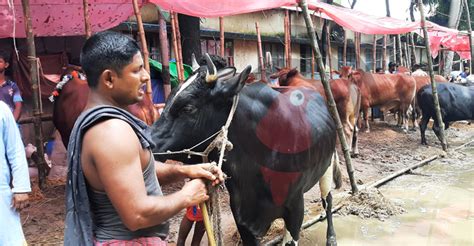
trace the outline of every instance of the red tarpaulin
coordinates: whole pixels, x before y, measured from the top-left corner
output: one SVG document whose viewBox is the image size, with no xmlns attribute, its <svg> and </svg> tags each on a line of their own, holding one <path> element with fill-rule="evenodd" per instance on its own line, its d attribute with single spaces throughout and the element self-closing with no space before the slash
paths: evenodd
<svg viewBox="0 0 474 246">
<path fill-rule="evenodd" d="M 35 0 L 30 2 L 30 9 L 32 18 L 33 32 L 35 36 L 64 36 L 85 35 L 85 27 L 83 13 L 83 0 Z M 112 28 L 124 21 L 133 14 L 132 0 L 90 0 L 89 13 L 92 31 L 95 32 Z M 22 6 L 21 0 L 0 0 L 0 38 L 11 37 L 15 37 L 22 38 L 26 37 Z"/>
</svg>

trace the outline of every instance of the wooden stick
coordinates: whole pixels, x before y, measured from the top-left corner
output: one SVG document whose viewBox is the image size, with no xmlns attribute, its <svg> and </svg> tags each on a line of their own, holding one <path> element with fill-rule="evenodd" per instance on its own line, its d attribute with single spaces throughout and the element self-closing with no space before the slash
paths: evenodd
<svg viewBox="0 0 474 246">
<path fill-rule="evenodd" d="M 401 41 L 400 34 L 398 34 L 396 35 L 397 43 L 396 41 L 397 48 L 398 52 L 397 50 L 398 55 L 396 61 L 396 62 L 398 65 L 402 65 L 403 67 L 403 61 L 402 54 L 403 56 L 401 45 Z"/>
<path fill-rule="evenodd" d="M 326 53 L 328 57 L 328 61 L 329 69 L 330 79 L 333 79 L 332 70 L 332 58 L 331 44 L 330 39 L 329 22 L 326 26 L 326 33 L 327 49 Z"/>
<path fill-rule="evenodd" d="M 315 60 L 314 53 L 311 49 L 311 78 L 314 79 L 315 67 Z"/>
<path fill-rule="evenodd" d="M 361 37 L 360 33 L 355 33 L 355 37 L 356 43 L 355 41 L 356 48 L 355 46 L 356 54 L 356 68 L 359 69 L 361 64 L 360 63 L 361 60 L 359 59 L 361 58 L 360 55 L 361 50 L 360 49 L 361 41 Z"/>
<path fill-rule="evenodd" d="M 411 65 L 414 66 L 412 65 L 416 64 L 416 55 L 415 48 L 414 35 L 413 33 L 409 33 L 410 43 L 411 50 L 410 48 L 411 56 Z"/>
<path fill-rule="evenodd" d="M 328 107 L 337 127 L 337 131 L 341 144 L 343 150 L 346 163 L 347 170 L 351 185 L 352 194 L 356 194 L 358 190 L 354 177 L 354 171 L 351 160 L 350 153 L 350 149 L 346 140 L 345 137 L 342 125 L 334 99 L 327 76 L 325 70 L 321 55 L 317 41 L 316 36 L 313 25 L 308 10 L 308 6 L 305 0 L 300 0 L 299 5 L 302 10 L 306 25 L 308 34 L 310 38 L 311 43 L 315 56 L 318 68 L 320 72 L 321 78 L 322 83 L 324 87 L 327 100 Z"/>
<path fill-rule="evenodd" d="M 213 234 L 212 226 L 210 221 L 206 203 L 204 202 L 199 205 L 202 213 L 205 227 L 206 233 L 207 233 L 209 246 L 216 246 L 216 241 L 214 237 L 214 232 Z"/>
<path fill-rule="evenodd" d="M 36 163 L 38 168 L 38 172 L 39 186 L 42 189 L 44 186 L 46 179 L 46 177 L 50 169 L 45 160 L 44 161 L 43 136 L 41 117 L 42 115 L 40 104 L 41 104 L 41 92 L 39 86 L 40 81 L 38 81 L 38 63 L 37 61 L 35 43 L 30 10 L 29 0 L 22 0 L 22 7 L 23 11 L 26 34 L 27 38 L 28 58 L 30 65 L 30 80 L 31 88 L 33 92 L 33 111 L 35 135 L 35 144 L 37 147 L 37 152 L 40 158 Z"/>
<path fill-rule="evenodd" d="M 285 51 L 284 49 L 285 61 L 285 67 L 290 67 L 289 56 L 289 37 L 288 32 L 289 14 L 289 10 L 287 10 L 285 11 L 284 24 L 284 45 Z"/>
<path fill-rule="evenodd" d="M 257 35 L 258 47 L 258 52 L 260 69 L 261 77 L 261 81 L 267 82 L 266 81 L 266 70 L 265 66 L 263 62 L 263 54 L 261 38 L 258 22 L 255 22 L 256 31 Z"/>
<path fill-rule="evenodd" d="M 288 15 L 288 24 L 287 22 L 288 30 L 288 50 L 289 62 L 288 64 L 290 68 L 292 65 L 292 54 L 291 37 L 291 12 L 289 12 Z"/>
<path fill-rule="evenodd" d="M 35 119 L 40 118 L 41 121 L 52 121 L 53 119 L 53 118 L 52 114 L 41 114 L 40 116 L 36 117 L 35 116 L 31 117 L 22 117 L 18 120 L 18 124 L 25 124 L 34 123 L 35 121 Z"/>
<path fill-rule="evenodd" d="M 142 50 L 144 63 L 145 68 L 148 73 L 150 73 L 149 57 L 149 53 L 147 45 L 145 33 L 140 9 L 139 10 L 138 1 L 136 0 L 132 0 L 133 4 L 134 11 L 137 21 L 138 29 L 138 33 L 140 36 L 140 42 Z M 146 92 L 150 98 L 151 100 L 152 95 L 152 91 L 151 80 L 147 80 L 146 83 Z"/>
<path fill-rule="evenodd" d="M 395 63 L 397 63 L 397 59 L 396 56 L 397 58 L 396 52 L 397 54 L 396 49 L 397 49 L 396 42 L 396 38 L 394 35 L 393 40 L 392 50 L 393 52 L 393 57 L 392 61 Z"/>
<path fill-rule="evenodd" d="M 344 28 L 344 35 L 343 50 L 343 66 L 347 66 L 347 38 L 346 31 Z"/>
<path fill-rule="evenodd" d="M 224 28 L 224 21 L 223 17 L 219 17 L 220 36 L 220 56 L 224 58 L 225 56 L 225 45 Z"/>
<path fill-rule="evenodd" d="M 376 49 L 377 35 L 373 35 L 373 61 L 372 68 L 374 74 L 376 71 Z"/>
<path fill-rule="evenodd" d="M 176 28 L 176 34 L 178 50 L 178 55 L 179 61 L 178 65 L 180 66 L 180 70 L 181 81 L 183 81 L 185 80 L 184 73 L 184 69 L 182 53 L 182 46 L 180 30 L 178 15 L 179 14 L 175 12 L 175 19 L 174 17 Z"/>
<path fill-rule="evenodd" d="M 170 12 L 170 16 L 171 20 L 170 20 L 172 27 L 172 36 L 173 50 L 175 58 L 177 72 L 178 78 L 179 83 L 182 83 L 183 81 L 181 77 L 180 66 L 178 65 L 179 63 L 178 59 L 179 61 L 178 53 L 179 53 L 178 49 L 177 36 L 176 27 L 175 16 L 173 12 Z"/>
<path fill-rule="evenodd" d="M 86 39 L 90 38 L 92 34 L 91 27 L 90 19 L 89 14 L 88 5 L 89 7 L 88 0 L 83 0 L 83 5 L 84 17 L 85 29 Z"/>
<path fill-rule="evenodd" d="M 167 97 L 168 98 L 171 91 L 170 75 L 169 68 L 169 44 L 167 36 L 167 25 L 165 20 L 160 10 L 156 10 L 158 11 L 159 21 L 159 29 L 160 49 L 162 65 L 162 71 L 161 76 L 163 80 L 164 96 L 166 101 Z"/>
<path fill-rule="evenodd" d="M 383 52 L 382 56 L 383 54 L 382 61 L 382 66 L 381 66 L 384 72 L 387 70 L 387 36 L 385 33 L 383 40 Z"/>
<path fill-rule="evenodd" d="M 444 151 L 448 150 L 447 149 L 447 144 L 444 132 L 444 123 L 442 119 L 440 108 L 436 83 L 435 84 L 434 74 L 432 66 L 431 49 L 429 43 L 428 35 L 425 24 L 424 8 L 421 0 L 418 0 L 418 7 L 420 12 L 421 18 L 421 26 L 423 30 L 425 45 L 426 49 L 426 53 L 428 64 L 428 69 L 431 81 L 432 91 L 433 100 L 436 113 L 436 118 L 439 124 L 441 144 Z"/>
<path fill-rule="evenodd" d="M 473 71 L 474 67 L 474 45 L 472 32 L 472 28 L 470 20 L 471 20 L 470 14 L 468 1 L 467 0 L 463 0 L 464 8 L 466 10 L 468 29 L 469 35 L 470 53 L 471 60 L 470 61 L 470 74 L 473 74 L 474 70 Z"/>
</svg>

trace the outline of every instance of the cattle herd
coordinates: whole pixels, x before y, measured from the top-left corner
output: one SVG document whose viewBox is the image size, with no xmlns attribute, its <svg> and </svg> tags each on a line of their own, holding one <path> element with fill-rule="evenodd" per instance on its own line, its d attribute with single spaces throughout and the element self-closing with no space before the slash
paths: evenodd
<svg viewBox="0 0 474 246">
<path fill-rule="evenodd" d="M 135 115 L 151 124 L 152 136 L 157 146 L 154 152 L 163 153 L 191 148 L 219 131 L 225 123 L 233 104 L 233 99 L 238 95 L 238 105 L 228 132 L 229 141 L 233 143 L 233 149 L 226 154 L 223 170 L 230 178 L 226 182 L 230 197 L 230 206 L 244 245 L 259 245 L 259 237 L 265 234 L 275 219 L 283 218 L 287 231 L 284 241 L 297 243 L 304 213 L 303 194 L 319 181 L 323 204 L 327 214 L 327 244 L 336 245 L 336 237 L 331 217 L 332 198 L 330 190 L 333 180 L 338 188 L 341 184 L 340 172 L 336 163 L 336 127 L 326 105 L 326 96 L 320 81 L 306 79 L 296 69 L 282 68 L 270 77 L 279 79 L 280 87 L 274 87 L 259 81 L 248 83 L 251 67 L 247 67 L 239 73 L 233 67 L 216 68 L 211 58 L 206 54 L 206 62 L 193 66 L 194 73 L 181 85 L 173 90 L 160 117 L 156 120 L 156 111 L 150 108 L 151 102 L 145 101 L 132 110 Z M 331 88 L 341 120 L 346 138 L 352 140 L 352 156 L 358 156 L 357 141 L 358 119 L 363 118 L 363 128 L 369 132 L 368 111 L 369 107 L 380 107 L 383 112 L 393 111 L 398 113 L 398 125 L 408 131 L 408 110 L 412 109 L 413 127 L 416 127 L 416 115 L 422 114 L 420 126 L 422 144 L 426 144 L 425 131 L 430 118 L 434 118 L 433 130 L 439 138 L 439 125 L 436 119 L 429 77 L 404 74 L 374 74 L 343 66 L 339 72 L 340 78 L 330 81 Z M 88 95 L 87 83 L 74 78 L 64 86 L 55 102 L 53 119 L 66 144 L 74 123 L 84 106 Z M 442 76 L 436 76 L 443 120 L 446 128 L 453 121 L 474 119 L 474 87 L 467 87 L 447 82 Z M 159 160 L 174 159 L 190 164 L 202 162 L 200 158 L 190 157 L 186 154 L 156 155 Z M 197 147 L 194 151 L 203 151 L 212 139 Z M 218 152 L 212 152 L 208 159 L 216 159 Z"/>
</svg>

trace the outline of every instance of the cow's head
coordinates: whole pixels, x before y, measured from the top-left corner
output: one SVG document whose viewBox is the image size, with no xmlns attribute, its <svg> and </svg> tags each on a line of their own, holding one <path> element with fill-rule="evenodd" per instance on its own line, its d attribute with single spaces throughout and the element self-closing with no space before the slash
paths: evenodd
<svg viewBox="0 0 474 246">
<path fill-rule="evenodd" d="M 274 68 L 278 71 L 270 76 L 271 79 L 278 79 L 279 81 L 279 85 L 282 86 L 288 86 L 289 82 L 290 79 L 298 75 L 299 73 L 297 69 L 295 68 L 288 68 L 286 67 L 282 68 L 276 67 Z"/>
<path fill-rule="evenodd" d="M 224 125 L 232 105 L 233 97 L 242 89 L 251 70 L 251 66 L 247 66 L 241 73 L 236 75 L 236 69 L 232 67 L 227 67 L 217 71 L 209 56 L 207 56 L 207 65 L 201 66 L 180 86 L 174 90 L 168 99 L 165 107 L 158 121 L 153 124 L 152 129 L 152 136 L 157 146 L 153 152 L 177 151 L 189 148 L 204 140 L 219 130 Z M 200 159 L 187 160 L 185 155 L 178 155 L 170 156 L 156 155 L 160 160 L 169 159 L 179 160 L 188 163 L 199 161 Z M 206 148 L 210 141 L 208 141 L 194 151 L 202 151 Z"/>
<path fill-rule="evenodd" d="M 341 77 L 339 78 L 344 78 L 346 79 L 350 77 L 353 72 L 352 67 L 350 66 L 342 66 L 339 71 L 332 71 L 335 73 L 339 75 Z"/>
</svg>

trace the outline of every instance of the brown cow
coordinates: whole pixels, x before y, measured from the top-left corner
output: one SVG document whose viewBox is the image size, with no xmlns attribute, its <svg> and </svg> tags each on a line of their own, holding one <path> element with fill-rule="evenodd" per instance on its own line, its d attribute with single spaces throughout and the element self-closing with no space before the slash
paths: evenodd
<svg viewBox="0 0 474 246">
<path fill-rule="evenodd" d="M 331 89 L 343 127 L 347 142 L 352 140 L 351 153 L 352 156 L 357 156 L 359 153 L 358 149 L 357 132 L 356 125 L 360 109 L 361 95 L 358 87 L 347 79 L 336 79 L 330 81 Z M 302 86 L 316 90 L 318 92 L 326 99 L 326 95 L 322 84 L 320 80 L 312 80 L 304 77 L 294 68 L 283 68 L 281 69 L 277 68 L 278 72 L 270 76 L 273 79 L 279 78 L 280 86 Z"/>
<path fill-rule="evenodd" d="M 406 130 L 408 130 L 408 121 L 407 112 L 409 107 L 412 102 L 415 95 L 416 85 L 415 79 L 409 75 L 403 74 L 373 74 L 359 69 L 353 72 L 351 67 L 343 66 L 339 73 L 342 78 L 346 77 L 359 86 L 361 93 L 361 107 L 363 112 L 366 131 L 370 131 L 368 120 L 368 111 L 369 107 L 377 106 L 381 106 L 381 111 L 384 112 L 393 109 L 398 110 L 400 115 L 398 125 L 400 125 Z"/>
<path fill-rule="evenodd" d="M 67 76 L 61 89 L 53 92 L 54 99 L 53 122 L 60 134 L 64 145 L 67 146 L 72 129 L 76 120 L 86 105 L 89 94 L 89 88 L 86 80 L 80 78 L 80 73 L 76 71 L 77 67 L 73 69 L 69 68 L 66 74 L 61 77 Z M 146 96 L 141 102 L 128 106 L 127 110 L 140 119 L 149 125 L 153 124 L 159 117 L 158 111 L 157 111 L 152 102 L 150 97 Z"/>
</svg>

